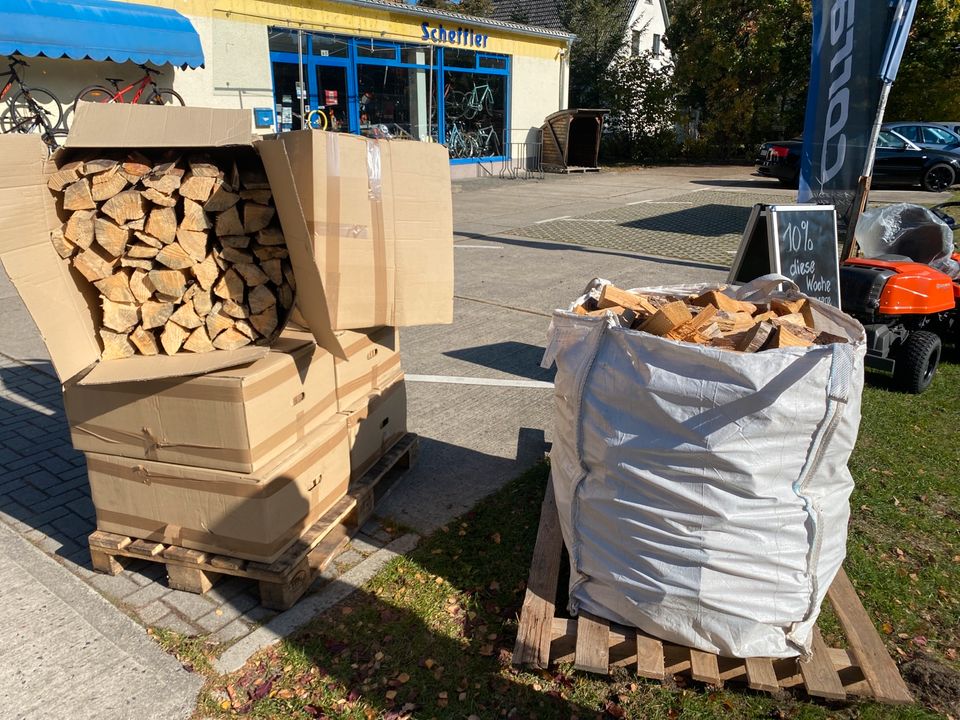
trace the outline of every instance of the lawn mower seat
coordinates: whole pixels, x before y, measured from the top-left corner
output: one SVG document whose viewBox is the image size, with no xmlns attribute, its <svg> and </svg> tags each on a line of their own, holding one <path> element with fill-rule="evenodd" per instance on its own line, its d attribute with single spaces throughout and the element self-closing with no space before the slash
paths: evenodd
<svg viewBox="0 0 960 720">
<path fill-rule="evenodd" d="M 856 230 L 856 239 L 865 257 L 897 261 L 911 261 L 929 265 L 949 257 L 953 249 L 953 232 L 949 225 L 929 209 L 921 206 L 904 203 L 884 207 L 872 209 L 864 213 Z"/>
</svg>

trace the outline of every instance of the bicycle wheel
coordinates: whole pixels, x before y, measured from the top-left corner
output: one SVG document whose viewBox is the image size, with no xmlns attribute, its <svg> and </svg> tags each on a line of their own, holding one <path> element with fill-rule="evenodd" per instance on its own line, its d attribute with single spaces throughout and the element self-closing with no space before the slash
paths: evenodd
<svg viewBox="0 0 960 720">
<path fill-rule="evenodd" d="M 42 88 L 34 88 L 30 89 L 24 88 L 10 100 L 10 105 L 13 116 L 17 118 L 36 116 L 42 118 L 41 125 L 53 130 L 60 126 L 63 115 L 62 105 L 58 99 L 49 91 Z"/>
<path fill-rule="evenodd" d="M 329 122 L 326 113 L 320 110 L 314 110 L 307 114 L 307 126 L 313 129 L 327 130 Z"/>
<path fill-rule="evenodd" d="M 181 96 L 173 90 L 161 88 L 156 90 L 146 99 L 145 103 L 153 105 L 174 105 L 185 106 L 185 102 Z"/>
<path fill-rule="evenodd" d="M 463 109 L 462 117 L 467 120 L 471 120 L 475 118 L 479 109 L 474 105 L 473 105 L 468 101 Z"/>
<path fill-rule="evenodd" d="M 80 101 L 96 103 L 105 103 L 113 101 L 113 93 L 105 87 L 97 85 L 92 85 L 86 87 L 79 92 L 74 101 L 74 110 Z"/>
</svg>

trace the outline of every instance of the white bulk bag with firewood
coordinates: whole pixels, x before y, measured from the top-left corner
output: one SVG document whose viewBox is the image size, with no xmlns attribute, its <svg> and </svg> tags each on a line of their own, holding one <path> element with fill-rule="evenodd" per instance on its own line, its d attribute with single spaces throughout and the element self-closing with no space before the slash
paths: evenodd
<svg viewBox="0 0 960 720">
<path fill-rule="evenodd" d="M 837 309 L 810 300 L 816 324 L 838 337 L 838 342 L 749 353 L 668 339 L 623 327 L 614 315 L 587 316 L 559 310 L 553 315 L 544 366 L 556 363 L 556 428 L 551 455 L 552 477 L 563 535 L 571 558 L 570 611 L 589 613 L 642 630 L 670 642 L 732 657 L 808 655 L 821 603 L 844 558 L 852 479 L 846 466 L 858 433 L 865 349 L 864 328 Z M 797 297 L 796 287 L 782 277 L 724 290 L 727 295 L 765 303 L 776 297 Z M 706 285 L 647 289 L 635 292 L 692 296 L 719 287 Z M 772 293 L 782 280 L 792 290 Z M 586 291 L 595 293 L 604 281 L 594 281 Z"/>
</svg>

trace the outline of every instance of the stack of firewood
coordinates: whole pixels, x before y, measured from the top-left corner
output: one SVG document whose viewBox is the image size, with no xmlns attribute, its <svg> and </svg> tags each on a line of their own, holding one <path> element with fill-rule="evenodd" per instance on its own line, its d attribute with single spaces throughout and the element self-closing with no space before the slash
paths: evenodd
<svg viewBox="0 0 960 720">
<path fill-rule="evenodd" d="M 295 281 L 267 179 L 261 166 L 252 163 L 239 169 L 233 160 L 215 162 L 210 157 L 166 158 L 155 161 L 137 153 L 126 157 L 97 156 L 64 164 L 49 178 L 48 187 L 61 196 L 65 224 L 52 238 L 56 251 L 99 291 L 102 310 L 100 333 L 104 359 L 185 351 L 197 353 L 268 343 L 293 305 Z"/>
<path fill-rule="evenodd" d="M 648 293 L 628 292 L 609 284 L 603 286 L 598 294 L 589 295 L 585 303 L 574 308 L 576 314 L 590 316 L 615 315 L 622 326 L 675 340 L 707 345 L 725 350 L 751 352 L 788 347 L 804 347 L 848 341 L 841 337 L 815 328 L 815 317 L 811 303 L 806 298 L 773 300 L 768 303 L 754 303 L 737 300 L 717 290 L 712 290 L 696 296 L 678 296 Z"/>
</svg>

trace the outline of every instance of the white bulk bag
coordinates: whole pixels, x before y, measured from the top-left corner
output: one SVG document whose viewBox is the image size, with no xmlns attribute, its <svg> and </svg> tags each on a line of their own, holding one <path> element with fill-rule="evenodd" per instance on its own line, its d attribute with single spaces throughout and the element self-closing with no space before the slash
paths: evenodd
<svg viewBox="0 0 960 720">
<path fill-rule="evenodd" d="M 859 323 L 830 306 L 812 300 L 818 327 L 850 339 L 849 343 L 786 348 L 748 354 L 674 341 L 621 327 L 610 317 L 587 317 L 559 310 L 554 313 L 544 367 L 556 362 L 556 428 L 551 455 L 552 480 L 571 567 L 570 610 L 587 612 L 642 630 L 670 642 L 732 657 L 808 655 L 821 602 L 844 558 L 852 479 L 846 465 L 858 435 L 865 349 L 865 333 Z M 742 287 L 736 296 L 756 301 L 799 296 L 792 282 L 774 275 Z M 647 288 L 644 293 L 699 294 L 718 285 Z M 793 289 L 786 293 L 770 293 L 783 282 Z M 588 291 L 604 283 L 596 279 Z"/>
</svg>

